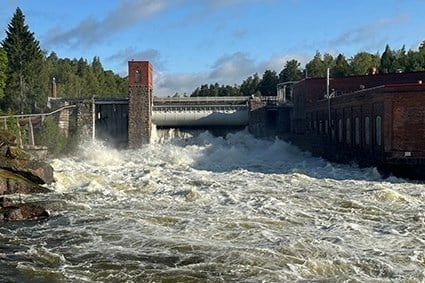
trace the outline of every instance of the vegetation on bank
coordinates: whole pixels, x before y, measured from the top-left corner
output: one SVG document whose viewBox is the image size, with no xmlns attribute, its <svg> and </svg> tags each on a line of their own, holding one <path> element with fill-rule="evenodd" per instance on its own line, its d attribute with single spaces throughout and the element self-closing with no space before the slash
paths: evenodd
<svg viewBox="0 0 425 283">
<path fill-rule="evenodd" d="M 109 97 L 127 96 L 127 78 L 123 78 L 109 70 L 104 70 L 99 57 L 95 57 L 89 62 L 83 58 L 76 59 L 60 58 L 53 52 L 49 53 L 41 49 L 39 42 L 26 24 L 23 12 L 17 8 L 6 30 L 6 36 L 0 43 L 0 114 L 7 115 L 26 113 L 41 113 L 47 110 L 47 99 L 51 91 L 52 78 L 56 79 L 58 96 L 68 98 Z M 294 59 L 287 61 L 280 72 L 272 70 L 265 70 L 261 77 L 256 73 L 243 80 L 240 85 L 203 84 L 192 92 L 190 96 L 245 96 L 254 95 L 261 96 L 275 95 L 276 89 L 276 84 L 287 81 L 299 80 L 305 77 L 325 77 L 327 68 L 330 68 L 331 76 L 336 77 L 365 74 L 369 68 L 374 67 L 381 73 L 421 71 L 425 71 L 425 41 L 423 41 L 418 50 L 407 50 L 404 46 L 400 49 L 394 50 L 387 45 L 382 55 L 365 52 L 360 52 L 350 58 L 340 54 L 335 57 L 328 53 L 322 54 L 317 51 L 314 57 L 302 68 L 301 63 Z M 64 136 L 59 130 L 57 124 L 48 119 L 43 127 L 36 135 L 36 143 L 48 145 L 57 153 L 65 152 L 71 149 L 76 135 Z M 16 133 L 17 122 L 12 120 L 7 120 L 8 128 Z"/>
</svg>

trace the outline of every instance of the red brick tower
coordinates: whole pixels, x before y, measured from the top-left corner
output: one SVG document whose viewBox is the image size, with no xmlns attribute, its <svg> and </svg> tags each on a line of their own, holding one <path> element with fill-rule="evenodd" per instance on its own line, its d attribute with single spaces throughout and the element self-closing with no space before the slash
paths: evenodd
<svg viewBox="0 0 425 283">
<path fill-rule="evenodd" d="M 129 98 L 128 131 L 128 144 L 129 148 L 137 148 L 144 144 L 150 143 L 152 123 L 153 86 L 152 65 L 147 61 L 129 61 L 128 64 L 129 70 L 128 74 Z"/>
</svg>

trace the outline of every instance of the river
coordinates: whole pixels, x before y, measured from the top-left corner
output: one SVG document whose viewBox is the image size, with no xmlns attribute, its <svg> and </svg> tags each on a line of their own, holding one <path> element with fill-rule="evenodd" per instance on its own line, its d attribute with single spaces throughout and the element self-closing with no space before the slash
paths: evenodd
<svg viewBox="0 0 425 283">
<path fill-rule="evenodd" d="M 57 182 L 52 185 L 53 192 L 47 196 L 51 217 L 43 220 L 3 223 L 0 227 L 0 282 L 425 282 L 425 184 L 393 177 L 383 180 L 374 168 L 359 168 L 354 165 L 334 164 L 312 156 L 281 140 L 258 140 L 243 131 L 223 137 L 215 137 L 206 132 L 192 136 L 173 133 L 137 150 L 114 150 L 99 143 L 83 145 L 76 156 L 51 160 Z M 45 200 L 46 196 L 25 196 L 25 200 Z"/>
</svg>

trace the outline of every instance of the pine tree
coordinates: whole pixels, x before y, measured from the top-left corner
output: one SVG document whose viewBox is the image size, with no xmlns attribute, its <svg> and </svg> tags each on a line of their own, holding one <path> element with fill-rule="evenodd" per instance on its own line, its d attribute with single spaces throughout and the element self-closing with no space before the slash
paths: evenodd
<svg viewBox="0 0 425 283">
<path fill-rule="evenodd" d="M 380 60 L 380 72 L 383 73 L 389 73 L 394 71 L 394 67 L 393 65 L 395 61 L 395 58 L 394 53 L 391 49 L 388 44 L 387 44 L 383 53 Z"/>
<path fill-rule="evenodd" d="M 266 70 L 264 74 L 263 75 L 261 82 L 259 84 L 258 89 L 261 93 L 262 96 L 272 96 L 276 95 L 276 87 L 279 82 L 279 80 L 278 76 L 275 71 L 270 70 Z"/>
<path fill-rule="evenodd" d="M 0 49 L 0 101 L 4 95 L 5 86 L 6 82 L 6 77 L 7 59 L 7 55 L 5 51 L 1 48 Z"/>
<path fill-rule="evenodd" d="M 350 67 L 344 55 L 340 54 L 339 54 L 335 60 L 335 66 L 330 70 L 331 72 L 331 76 L 336 77 L 341 77 L 348 76 L 350 73 Z"/>
<path fill-rule="evenodd" d="M 43 69 L 43 54 L 40 48 L 39 43 L 35 38 L 33 33 L 29 29 L 28 25 L 25 24 L 25 17 L 20 8 L 17 8 L 6 31 L 6 38 L 2 41 L 2 45 L 7 55 L 8 63 L 6 74 L 6 81 L 7 87 L 5 91 L 5 95 L 2 101 L 4 106 L 11 109 L 15 112 L 24 113 L 39 111 L 46 103 L 47 93 L 43 93 L 49 87 L 42 84 L 47 82 L 42 79 Z"/>
</svg>

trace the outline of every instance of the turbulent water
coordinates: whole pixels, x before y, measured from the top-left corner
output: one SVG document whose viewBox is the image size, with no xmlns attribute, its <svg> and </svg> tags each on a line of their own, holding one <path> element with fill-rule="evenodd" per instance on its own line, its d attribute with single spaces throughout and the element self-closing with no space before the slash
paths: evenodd
<svg viewBox="0 0 425 283">
<path fill-rule="evenodd" d="M 374 168 L 359 169 L 354 165 L 333 164 L 311 156 L 280 140 L 268 141 L 254 139 L 244 131 L 224 137 L 214 137 L 206 132 L 199 135 L 173 138 L 173 134 L 139 150 L 116 151 L 97 144 L 85 144 L 77 157 L 51 160 L 57 181 L 51 188 L 55 191 L 47 196 L 52 217 L 42 220 L 0 224 L 0 282 L 421 282 L 425 281 L 425 185 L 393 177 L 383 180 Z M 46 196 L 29 196 L 25 200 L 44 200 Z"/>
</svg>

